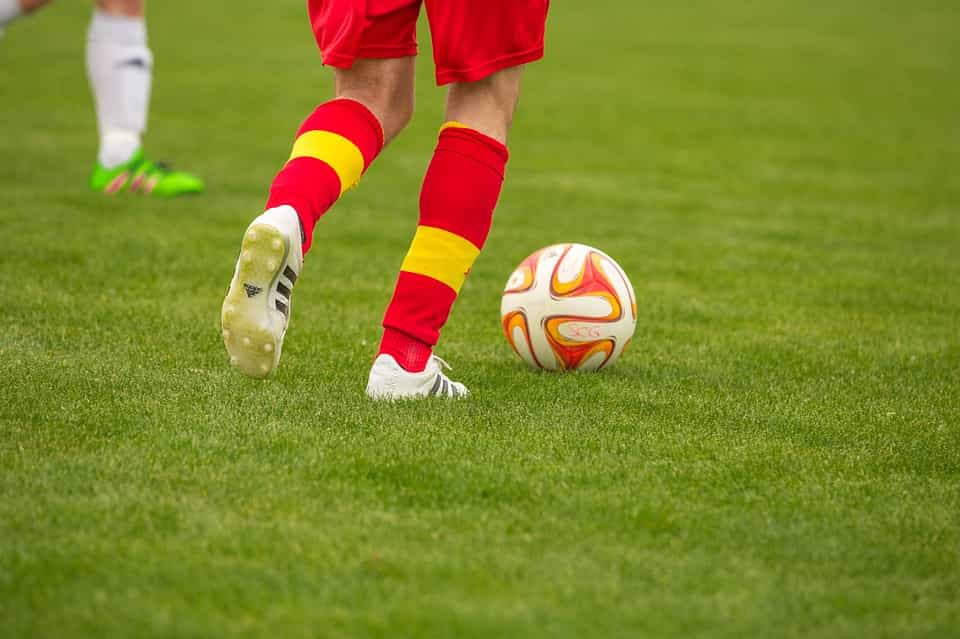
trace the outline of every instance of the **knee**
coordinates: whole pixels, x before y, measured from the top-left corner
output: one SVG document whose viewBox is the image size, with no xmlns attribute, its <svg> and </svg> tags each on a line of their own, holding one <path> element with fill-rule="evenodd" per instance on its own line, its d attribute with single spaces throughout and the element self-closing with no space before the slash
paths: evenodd
<svg viewBox="0 0 960 639">
<path fill-rule="evenodd" d="M 338 91 L 337 96 L 355 100 L 363 104 L 375 115 L 380 122 L 384 132 L 384 144 L 388 143 L 405 128 L 412 118 L 414 110 L 414 98 L 413 91 L 399 86 L 380 85 L 376 87 L 369 87 L 364 90 L 348 90 Z"/>
<path fill-rule="evenodd" d="M 98 9 L 103 12 L 112 15 L 130 17 L 140 17 L 144 15 L 144 0 L 97 0 L 96 4 Z"/>
<path fill-rule="evenodd" d="M 497 73 L 476 82 L 452 84 L 448 93 L 446 116 L 448 120 L 460 121 L 485 134 L 505 143 L 512 124 L 513 115 L 520 96 L 520 83 L 522 67 L 515 67 Z"/>
<path fill-rule="evenodd" d="M 413 117 L 415 106 L 413 91 L 409 91 L 393 96 L 388 117 L 389 123 L 389 127 L 385 124 L 385 139 L 390 139 L 391 139 L 401 132 L 409 123 Z M 389 138 L 387 136 L 387 127 L 390 131 Z"/>
<path fill-rule="evenodd" d="M 28 14 L 36 10 L 49 3 L 52 0 L 22 0 L 20 6 L 24 13 Z"/>
<path fill-rule="evenodd" d="M 336 93 L 338 97 L 353 99 L 363 104 L 374 113 L 382 125 L 386 144 L 393 138 L 410 122 L 414 109 L 414 60 L 410 57 L 391 59 L 358 59 L 350 70 L 338 70 L 336 76 Z"/>
<path fill-rule="evenodd" d="M 404 128 L 412 119 L 415 109 L 415 98 L 413 90 L 405 90 L 396 94 L 393 108 L 396 114 L 396 118 L 397 124 L 400 129 Z"/>
</svg>

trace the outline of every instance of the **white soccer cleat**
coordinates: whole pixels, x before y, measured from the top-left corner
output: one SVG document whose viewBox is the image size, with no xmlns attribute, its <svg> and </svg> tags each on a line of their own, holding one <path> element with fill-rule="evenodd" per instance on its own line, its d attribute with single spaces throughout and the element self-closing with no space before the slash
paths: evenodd
<svg viewBox="0 0 960 639">
<path fill-rule="evenodd" d="M 371 369 L 366 390 L 367 395 L 374 400 L 390 400 L 409 399 L 434 396 L 453 398 L 464 398 L 470 393 L 462 383 L 450 380 L 443 372 L 442 368 L 450 368 L 443 360 L 435 356 L 431 356 L 423 372 L 409 372 L 402 368 L 390 354 L 381 354 L 376 359 Z"/>
<path fill-rule="evenodd" d="M 222 335 L 232 365 L 245 374 L 257 378 L 264 378 L 279 365 L 282 345 L 289 319 L 292 289 L 300 273 L 303 261 L 299 220 L 295 210 L 288 206 L 280 206 L 268 210 L 254 220 L 246 230 L 232 281 L 222 307 L 221 316 Z"/>
</svg>

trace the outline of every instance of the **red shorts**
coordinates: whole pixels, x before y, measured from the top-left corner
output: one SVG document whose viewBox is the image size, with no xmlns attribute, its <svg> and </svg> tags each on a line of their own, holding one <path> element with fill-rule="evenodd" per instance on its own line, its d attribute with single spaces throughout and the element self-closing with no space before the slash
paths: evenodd
<svg viewBox="0 0 960 639">
<path fill-rule="evenodd" d="M 325 64 L 340 68 L 350 68 L 356 58 L 391 58 L 417 55 L 416 26 L 421 4 L 425 1 L 433 45 L 437 84 L 477 81 L 497 71 L 537 60 L 543 56 L 545 23 L 550 0 L 308 0 L 308 9 L 314 33 Z"/>
</svg>

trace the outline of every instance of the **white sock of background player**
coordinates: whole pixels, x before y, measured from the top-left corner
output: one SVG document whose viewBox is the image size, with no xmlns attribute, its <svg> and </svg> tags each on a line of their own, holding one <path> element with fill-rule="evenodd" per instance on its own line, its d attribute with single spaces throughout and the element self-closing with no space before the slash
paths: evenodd
<svg viewBox="0 0 960 639">
<path fill-rule="evenodd" d="M 20 4 L 20 0 L 0 0 L 0 29 L 10 23 L 23 14 L 23 10 Z"/>
<path fill-rule="evenodd" d="M 147 43 L 145 19 L 141 17 L 131 17 L 108 14 L 100 10 L 95 10 L 89 27 L 86 54 L 87 72 L 94 97 L 100 140 L 98 161 L 107 168 L 113 168 L 128 161 L 141 146 L 141 140 L 146 127 L 152 81 L 152 55 Z"/>
</svg>

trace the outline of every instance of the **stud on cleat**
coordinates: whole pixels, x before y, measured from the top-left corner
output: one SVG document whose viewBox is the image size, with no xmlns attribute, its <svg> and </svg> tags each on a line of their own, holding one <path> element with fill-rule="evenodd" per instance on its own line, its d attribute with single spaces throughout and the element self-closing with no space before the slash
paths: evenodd
<svg viewBox="0 0 960 639">
<path fill-rule="evenodd" d="M 282 244 L 281 240 L 278 238 L 273 240 L 272 245 L 271 245 L 274 250 L 278 251 L 282 248 Z"/>
<path fill-rule="evenodd" d="M 271 343 L 267 343 L 263 345 L 263 349 L 265 353 L 271 353 L 274 349 L 273 345 Z"/>
</svg>

